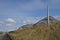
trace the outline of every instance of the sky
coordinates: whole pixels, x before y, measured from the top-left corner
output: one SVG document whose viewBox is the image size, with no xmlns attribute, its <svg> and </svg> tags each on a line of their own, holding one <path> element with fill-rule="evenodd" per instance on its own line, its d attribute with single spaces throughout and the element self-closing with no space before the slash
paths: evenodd
<svg viewBox="0 0 60 40">
<path fill-rule="evenodd" d="M 22 26 L 23 25 L 29 24 L 33 24 L 37 22 L 46 16 L 47 16 L 47 3 L 49 6 L 49 10 L 50 16 L 53 16 L 59 20 L 60 20 L 60 0 L 0 0 L 0 31 L 10 31 L 15 30 Z"/>
</svg>

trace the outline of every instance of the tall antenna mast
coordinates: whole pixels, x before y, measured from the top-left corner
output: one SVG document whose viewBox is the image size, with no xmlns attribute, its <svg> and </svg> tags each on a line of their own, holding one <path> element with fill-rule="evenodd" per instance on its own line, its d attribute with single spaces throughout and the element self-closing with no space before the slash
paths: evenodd
<svg viewBox="0 0 60 40">
<path fill-rule="evenodd" d="M 49 26 L 49 7 L 47 3 L 47 20 L 48 18 L 47 24 L 48 22 L 48 28 Z"/>
</svg>

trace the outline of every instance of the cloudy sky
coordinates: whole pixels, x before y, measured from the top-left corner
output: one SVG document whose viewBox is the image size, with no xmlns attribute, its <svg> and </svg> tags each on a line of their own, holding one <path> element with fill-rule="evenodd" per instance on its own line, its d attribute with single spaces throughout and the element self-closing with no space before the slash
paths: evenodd
<svg viewBox="0 0 60 40">
<path fill-rule="evenodd" d="M 50 15 L 56 17 L 58 19 L 60 19 L 60 0 L 0 0 L 0 31 L 9 31 L 14 30 L 18 28 L 23 25 L 28 24 L 35 23 L 39 20 L 40 20 L 44 17 L 46 16 L 47 10 L 46 12 L 47 8 L 47 3 L 49 5 L 49 9 Z"/>
</svg>

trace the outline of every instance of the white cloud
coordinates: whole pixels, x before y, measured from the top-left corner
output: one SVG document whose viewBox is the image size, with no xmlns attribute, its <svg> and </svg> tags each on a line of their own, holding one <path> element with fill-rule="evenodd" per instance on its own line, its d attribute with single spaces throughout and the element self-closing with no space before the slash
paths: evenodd
<svg viewBox="0 0 60 40">
<path fill-rule="evenodd" d="M 41 17 L 24 17 L 26 18 L 22 19 L 22 25 L 30 24 L 34 24 L 38 22 L 38 21 L 42 19 Z"/>
<path fill-rule="evenodd" d="M 9 19 L 6 19 L 6 21 L 11 23 L 15 23 L 17 22 L 13 19 L 11 18 L 7 18 Z"/>
<path fill-rule="evenodd" d="M 23 25 L 29 24 L 26 22 L 28 21 L 23 20 L 22 26 Z"/>
<path fill-rule="evenodd" d="M 28 24 L 32 24 L 31 20 L 27 19 L 23 21 L 23 24 L 26 24 L 24 25 Z"/>
<path fill-rule="evenodd" d="M 12 26 L 12 24 L 6 24 L 6 26 Z"/>
<path fill-rule="evenodd" d="M 12 18 L 7 18 L 6 20 L 2 21 L 0 21 L 0 31 L 7 31 L 5 32 L 15 30 L 17 29 L 16 21 Z"/>
<path fill-rule="evenodd" d="M 57 18 L 56 19 L 60 20 L 60 15 L 57 15 L 53 17 Z"/>
</svg>

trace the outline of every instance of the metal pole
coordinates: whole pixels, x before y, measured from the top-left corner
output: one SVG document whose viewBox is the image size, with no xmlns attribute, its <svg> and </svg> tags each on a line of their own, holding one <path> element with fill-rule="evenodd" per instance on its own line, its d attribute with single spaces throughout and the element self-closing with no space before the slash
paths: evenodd
<svg viewBox="0 0 60 40">
<path fill-rule="evenodd" d="M 47 3 L 47 17 L 48 21 L 47 22 L 49 28 L 49 7 Z"/>
</svg>

